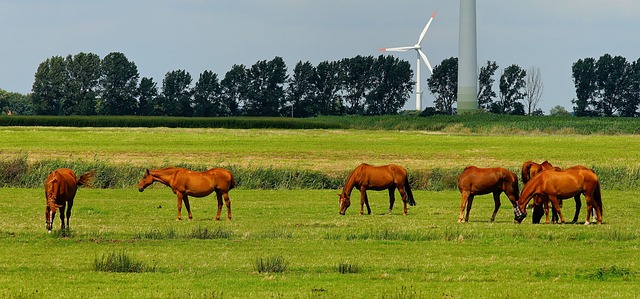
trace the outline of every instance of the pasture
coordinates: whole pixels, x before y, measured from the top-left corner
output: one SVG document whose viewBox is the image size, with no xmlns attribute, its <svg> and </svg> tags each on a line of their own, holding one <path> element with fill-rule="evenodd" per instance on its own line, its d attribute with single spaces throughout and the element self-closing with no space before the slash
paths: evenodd
<svg viewBox="0 0 640 299">
<path fill-rule="evenodd" d="M 636 203 L 640 190 L 615 190 L 603 185 L 604 225 L 532 225 L 530 216 L 520 225 L 512 224 L 513 212 L 504 194 L 495 223 L 488 223 L 494 206 L 490 195 L 476 197 L 469 223 L 456 223 L 461 199 L 458 191 L 414 191 L 417 204 L 403 217 L 398 200 L 391 216 L 386 214 L 388 205 L 387 192 L 369 192 L 372 215 L 358 216 L 359 205 L 356 199 L 343 217 L 338 214 L 338 190 L 260 190 L 234 189 L 230 193 L 234 218 L 230 221 L 213 221 L 216 209 L 213 197 L 191 199 L 194 220 L 176 221 L 176 196 L 163 185 L 139 193 L 135 188 L 113 189 L 79 188 L 68 233 L 59 232 L 59 217 L 54 222 L 54 233 L 46 234 L 44 215 L 44 189 L 0 188 L 0 297 L 11 298 L 55 296 L 80 297 L 293 298 L 463 298 L 475 297 L 522 298 L 634 297 L 640 290 L 640 230 L 637 226 L 640 209 Z M 0 149 L 4 156 L 27 154 L 29 162 L 47 159 L 70 161 L 96 159 L 140 168 L 140 177 L 145 166 L 186 163 L 315 169 L 327 172 L 350 170 L 362 162 L 376 164 L 397 163 L 409 169 L 461 168 L 472 163 L 480 167 L 501 166 L 517 169 L 525 160 L 549 160 L 560 166 L 574 165 L 639 167 L 640 136 L 633 135 L 471 135 L 402 131 L 323 130 L 72 128 L 4 127 L 0 129 Z M 123 254 L 154 269 L 143 273 L 120 273 L 96 271 L 94 263 L 109 254 Z M 257 260 L 274 260 L 287 268 L 282 272 L 260 272 Z M 574 205 L 566 200 L 563 212 L 572 211 Z M 584 206 L 579 220 L 584 221 Z"/>
</svg>

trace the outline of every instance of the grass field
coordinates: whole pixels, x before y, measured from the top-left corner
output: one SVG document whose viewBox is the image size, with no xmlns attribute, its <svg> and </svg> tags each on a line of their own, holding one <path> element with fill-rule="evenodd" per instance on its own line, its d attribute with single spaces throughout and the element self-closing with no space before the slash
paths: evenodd
<svg viewBox="0 0 640 299">
<path fill-rule="evenodd" d="M 527 160 L 539 161 L 548 160 L 563 167 L 579 164 L 589 166 L 640 166 L 640 157 L 634 149 L 640 149 L 640 135 L 478 135 L 433 133 L 418 131 L 316 130 L 224 129 L 110 128 L 103 129 L 87 128 L 58 128 L 6 127 L 0 129 L 1 151 L 5 155 L 27 154 L 30 161 L 43 159 L 82 160 L 100 159 L 112 163 L 128 164 L 143 167 L 151 165 L 185 163 L 219 165 L 236 165 L 244 167 L 286 167 L 333 172 L 341 172 L 345 169 L 352 169 L 360 163 L 380 164 L 397 163 L 409 169 L 452 168 L 469 166 L 518 168 Z"/>
<path fill-rule="evenodd" d="M 45 232 L 43 189 L 0 188 L 0 298 L 58 297 L 147 298 L 501 298 L 630 298 L 640 292 L 640 230 L 637 225 L 640 211 L 636 203 L 640 190 L 620 191 L 603 186 L 604 225 L 532 225 L 529 217 L 520 225 L 512 224 L 513 214 L 506 198 L 494 224 L 488 222 L 494 205 L 490 195 L 476 198 L 469 223 L 456 223 L 461 198 L 457 191 L 414 191 L 417 203 L 404 217 L 397 202 L 392 215 L 385 215 L 388 203 L 386 192 L 369 192 L 373 215 L 358 216 L 359 207 L 355 202 L 343 217 L 338 214 L 337 190 L 231 190 L 233 221 L 214 221 L 215 205 L 213 198 L 191 199 L 194 220 L 176 221 L 176 199 L 169 189 L 159 186 L 140 193 L 134 189 L 79 189 L 68 234 Z M 1 127 L 0 150 L 3 156 L 27 155 L 30 162 L 47 159 L 76 160 L 98 160 L 141 167 L 185 163 L 314 169 L 325 171 L 351 169 L 363 161 L 374 164 L 397 163 L 411 169 L 452 168 L 470 165 L 518 168 L 525 160 L 549 160 L 560 166 L 574 165 L 639 167 L 640 135 L 437 134 L 417 131 L 326 130 L 73 128 Z M 155 271 L 139 273 L 115 273 L 95 270 L 96 260 L 119 253 L 148 266 Z M 287 268 L 279 273 L 259 271 L 258 261 L 274 261 Z M 574 203 L 567 201 L 563 212 L 570 215 Z M 579 220 L 584 221 L 585 208 Z M 53 226 L 59 228 L 59 217 Z"/>
<path fill-rule="evenodd" d="M 405 217 L 397 206 L 392 215 L 385 215 L 387 200 L 384 192 L 371 192 L 372 215 L 359 216 L 355 205 L 343 217 L 338 214 L 337 196 L 330 190 L 233 190 L 231 194 L 234 217 L 231 221 L 214 221 L 214 201 L 210 198 L 192 200 L 193 220 L 176 221 L 175 197 L 167 188 L 156 188 L 140 193 L 132 189 L 79 189 L 72 219 L 70 236 L 46 233 L 42 212 L 44 208 L 41 189 L 0 189 L 0 260 L 0 297 L 97 297 L 290 298 L 463 298 L 475 297 L 526 298 L 632 297 L 640 291 L 640 266 L 638 262 L 640 231 L 636 225 L 640 211 L 631 199 L 640 197 L 640 192 L 604 192 L 605 225 L 533 225 L 527 220 L 521 225 L 512 224 L 513 213 L 506 203 L 499 212 L 495 223 L 488 223 L 493 205 L 490 196 L 479 197 L 474 206 L 469 224 L 456 224 L 459 201 L 458 192 L 416 192 L 417 205 Z M 94 271 L 94 259 L 113 253 L 124 253 L 137 260 L 155 267 L 157 271 L 146 273 L 117 273 Z M 283 273 L 257 273 L 255 259 L 282 256 L 288 267 Z M 216 232 L 218 237 L 199 239 L 192 232 L 205 230 Z M 340 274 L 339 264 L 354 266 L 355 273 Z"/>
</svg>

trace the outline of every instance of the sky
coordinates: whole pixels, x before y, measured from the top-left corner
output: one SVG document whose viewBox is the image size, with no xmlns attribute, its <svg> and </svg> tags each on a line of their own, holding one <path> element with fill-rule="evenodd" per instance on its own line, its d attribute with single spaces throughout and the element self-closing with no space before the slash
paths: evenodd
<svg viewBox="0 0 640 299">
<path fill-rule="evenodd" d="M 351 57 L 387 54 L 409 61 L 415 73 L 416 52 L 379 52 L 379 48 L 415 45 L 421 31 L 434 11 L 438 12 L 422 43 L 422 48 L 432 65 L 438 65 L 445 59 L 458 56 L 459 1 L 455 0 L 217 0 L 121 0 L 99 1 L 67 0 L 0 0 L 0 89 L 26 94 L 30 92 L 38 65 L 50 57 L 73 55 L 81 52 L 98 54 L 101 58 L 112 52 L 120 52 L 136 64 L 141 77 L 151 77 L 161 87 L 165 73 L 176 70 L 187 70 L 195 82 L 204 70 L 214 71 L 221 80 L 234 64 L 242 64 L 249 67 L 259 61 L 282 57 L 291 73 L 296 63 L 308 61 L 315 65 L 323 61 L 333 61 Z M 547 114 L 551 108 L 559 105 L 571 112 L 575 91 L 571 75 L 571 65 L 579 59 L 607 54 L 624 56 L 630 62 L 640 58 L 640 40 L 636 31 L 640 26 L 640 0 L 547 0 L 525 1 L 503 0 L 477 0 L 477 38 L 479 67 L 489 60 L 498 62 L 496 81 L 504 68 L 514 64 L 526 69 L 534 66 L 540 70 L 544 89 L 539 107 Z M 432 94 L 424 90 L 422 107 L 434 106 Z M 426 90 L 427 67 L 422 67 L 422 87 Z M 405 109 L 415 109 L 415 98 L 412 94 Z"/>
</svg>

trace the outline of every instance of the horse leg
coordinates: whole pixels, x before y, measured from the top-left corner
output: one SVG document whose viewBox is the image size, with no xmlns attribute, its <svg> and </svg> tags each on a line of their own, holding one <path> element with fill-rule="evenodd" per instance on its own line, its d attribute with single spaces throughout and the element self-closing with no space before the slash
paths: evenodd
<svg viewBox="0 0 640 299">
<path fill-rule="evenodd" d="M 178 192 L 176 192 L 177 198 L 177 209 L 178 211 L 177 220 L 181 220 L 181 212 L 182 206 L 183 194 Z"/>
<path fill-rule="evenodd" d="M 470 195 L 471 194 L 467 191 L 462 191 L 462 197 L 461 202 L 460 213 L 458 219 L 458 223 L 463 222 L 464 210 L 466 206 L 468 198 Z M 468 215 L 467 216 L 468 218 Z"/>
<path fill-rule="evenodd" d="M 364 206 L 366 203 L 367 210 L 369 216 L 371 213 L 371 211 L 368 200 L 368 197 L 366 193 L 366 189 L 365 188 L 361 188 L 360 190 L 361 194 L 361 208 L 360 215 L 363 215 L 364 213 Z"/>
<path fill-rule="evenodd" d="M 224 198 L 225 204 L 227 208 L 228 214 L 228 220 L 231 220 L 231 204 L 230 199 L 228 195 L 228 192 L 226 192 L 222 194 L 223 198 Z"/>
<path fill-rule="evenodd" d="M 388 214 L 392 214 L 392 210 L 395 200 L 395 188 L 391 187 L 388 189 L 390 202 L 388 213 Z M 404 212 L 406 216 L 406 204 L 405 207 Z"/>
<path fill-rule="evenodd" d="M 218 191 L 216 191 L 217 205 L 217 213 L 215 217 L 215 220 L 219 220 L 220 219 L 221 211 L 223 204 L 222 194 Z"/>
<path fill-rule="evenodd" d="M 61 222 L 61 230 L 64 230 L 65 228 L 65 204 L 64 204 L 59 207 L 59 215 Z"/>
<path fill-rule="evenodd" d="M 73 201 L 69 201 L 68 203 L 68 207 L 66 213 L 66 228 L 68 229 L 70 228 L 69 224 L 69 220 L 71 216 L 71 212 L 73 204 Z"/>
<path fill-rule="evenodd" d="M 574 197 L 576 208 L 576 209 L 574 217 L 572 221 L 572 223 L 576 223 L 578 220 L 582 204 L 580 199 L 580 195 L 579 194 Z"/>
<path fill-rule="evenodd" d="M 183 200 L 188 213 L 188 219 L 191 220 L 192 220 L 192 213 L 190 209 L 190 205 L 188 197 L 189 196 L 185 194 Z"/>
<path fill-rule="evenodd" d="M 549 198 L 548 199 L 552 201 L 553 207 L 557 212 L 561 223 L 564 224 L 565 222 L 565 221 L 561 212 L 561 209 L 558 200 L 555 196 L 549 196 Z"/>
<path fill-rule="evenodd" d="M 558 223 L 558 216 L 555 210 L 552 210 L 552 217 L 551 219 L 554 224 Z M 563 200 L 558 200 L 558 203 L 561 209 L 563 206 Z"/>
<path fill-rule="evenodd" d="M 587 196 L 585 193 L 585 200 L 587 204 L 587 216 L 586 220 L 585 225 L 587 225 L 591 223 L 591 216 L 592 214 L 598 223 L 601 223 L 602 216 L 600 212 L 601 210 L 600 208 L 595 201 L 592 196 Z"/>
<path fill-rule="evenodd" d="M 490 222 L 494 222 L 496 215 L 501 205 L 500 197 L 501 191 L 495 191 L 497 192 L 493 192 L 494 204 L 494 209 Z"/>
<path fill-rule="evenodd" d="M 549 224 L 550 223 L 549 212 L 549 201 L 547 200 L 548 201 L 544 201 L 543 205 L 544 209 L 545 219 L 545 224 Z M 552 215 L 551 220 L 555 221 L 553 222 L 556 223 L 557 223 L 557 214 L 555 210 L 552 210 Z"/>
<path fill-rule="evenodd" d="M 403 210 L 404 215 L 407 215 L 407 198 L 408 196 L 406 191 L 405 190 L 404 186 L 400 185 L 398 187 L 399 194 L 400 193 L 403 204 L 404 209 Z"/>
<path fill-rule="evenodd" d="M 464 222 L 468 222 L 469 218 L 469 216 L 472 205 L 474 199 L 474 195 L 469 195 L 467 202 L 466 211 L 466 215 L 464 221 Z"/>
</svg>

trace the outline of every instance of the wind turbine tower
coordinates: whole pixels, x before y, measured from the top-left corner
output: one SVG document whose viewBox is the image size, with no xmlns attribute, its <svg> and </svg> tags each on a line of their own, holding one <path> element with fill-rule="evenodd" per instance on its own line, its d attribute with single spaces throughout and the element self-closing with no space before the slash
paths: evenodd
<svg viewBox="0 0 640 299">
<path fill-rule="evenodd" d="M 476 21 L 476 0 L 460 0 L 459 48 L 458 83 L 458 99 L 457 114 L 475 111 L 478 109 L 477 95 L 478 86 L 477 63 Z"/>
<path fill-rule="evenodd" d="M 416 110 L 421 111 L 422 96 L 421 81 L 421 60 L 425 63 L 431 73 L 433 72 L 432 67 L 427 58 L 425 54 L 421 49 L 421 43 L 424 38 L 429 27 L 432 21 L 436 17 L 436 12 L 434 12 L 424 28 L 421 33 L 416 44 L 412 46 L 389 48 L 380 48 L 379 51 L 398 51 L 403 52 L 411 50 L 415 50 L 417 54 L 416 75 L 415 89 L 416 91 Z"/>
</svg>

